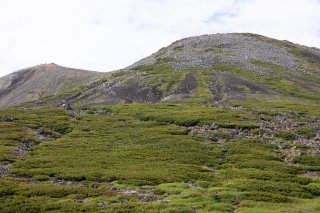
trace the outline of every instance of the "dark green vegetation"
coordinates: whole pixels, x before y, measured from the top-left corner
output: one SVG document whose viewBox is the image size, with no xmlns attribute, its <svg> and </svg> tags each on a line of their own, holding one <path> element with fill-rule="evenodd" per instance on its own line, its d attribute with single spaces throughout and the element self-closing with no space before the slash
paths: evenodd
<svg viewBox="0 0 320 213">
<path fill-rule="evenodd" d="M 284 162 L 278 149 L 274 149 L 272 144 L 261 140 L 262 124 L 266 118 L 271 120 L 280 114 L 286 112 L 287 108 L 276 108 L 281 102 L 270 103 L 275 107 L 271 108 L 264 104 L 265 108 L 257 109 L 242 105 L 236 109 L 228 107 L 155 104 L 157 105 L 119 105 L 87 108 L 88 114 L 81 115 L 67 114 L 59 109 L 1 110 L 1 166 L 11 165 L 11 169 L 6 172 L 0 180 L 0 212 L 84 212 L 88 211 L 115 212 L 229 212 L 280 212 L 303 211 L 316 212 L 320 211 L 320 177 L 311 178 L 304 174 L 310 173 L 314 174 L 320 171 L 319 156 L 310 154 L 294 157 L 294 163 L 290 165 Z M 309 127 L 300 127 L 292 131 L 280 130 L 274 134 L 277 138 L 298 143 L 295 138 L 303 137 L 313 139 L 316 135 Z M 306 112 L 294 118 L 296 120 L 314 119 L 320 112 L 319 108 L 312 108 L 305 105 L 293 108 L 288 104 L 291 113 L 299 113 L 299 107 L 304 107 Z M 34 143 L 27 153 L 17 154 L 17 150 L 26 140 Z M 92 114 L 98 109 L 107 109 L 112 111 L 113 115 L 102 115 Z M 249 132 L 252 137 L 237 137 L 245 132 Z"/>
</svg>

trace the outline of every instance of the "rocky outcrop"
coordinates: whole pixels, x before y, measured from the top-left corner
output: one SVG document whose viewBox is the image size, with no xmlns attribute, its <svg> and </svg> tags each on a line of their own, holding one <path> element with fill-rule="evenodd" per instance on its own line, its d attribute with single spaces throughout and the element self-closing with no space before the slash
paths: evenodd
<svg viewBox="0 0 320 213">
<path fill-rule="evenodd" d="M 271 144 L 273 149 L 283 161 L 289 164 L 294 164 L 294 159 L 303 155 L 320 155 L 320 128 L 319 117 L 315 117 L 303 115 L 304 120 L 307 119 L 310 121 L 304 122 L 299 120 L 300 116 L 299 113 L 289 112 L 274 112 L 274 115 L 269 115 L 257 113 L 252 113 L 257 119 L 257 128 L 245 128 L 225 127 L 214 124 L 201 126 L 187 127 L 180 127 L 188 129 L 189 135 L 194 136 L 199 136 L 204 138 L 204 143 L 209 144 L 213 144 L 219 146 L 232 140 L 237 139 L 253 139 L 263 144 Z"/>
<path fill-rule="evenodd" d="M 288 47 L 282 45 L 279 41 L 262 36 L 253 34 L 239 34 L 231 33 L 229 34 L 218 34 L 197 36 L 184 39 L 175 42 L 171 45 L 148 57 L 128 67 L 128 69 L 147 64 L 154 64 L 158 58 L 162 59 L 167 57 L 174 59 L 166 63 L 173 65 L 172 66 L 177 70 L 193 67 L 197 67 L 208 68 L 217 63 L 232 64 L 243 64 L 248 69 L 260 72 L 259 68 L 252 64 L 251 61 L 257 60 L 268 63 L 272 63 L 284 67 L 295 69 L 299 69 L 299 65 L 296 61 L 296 57 L 290 52 Z M 319 58 L 320 52 L 313 49 L 310 53 L 314 59 Z"/>
</svg>

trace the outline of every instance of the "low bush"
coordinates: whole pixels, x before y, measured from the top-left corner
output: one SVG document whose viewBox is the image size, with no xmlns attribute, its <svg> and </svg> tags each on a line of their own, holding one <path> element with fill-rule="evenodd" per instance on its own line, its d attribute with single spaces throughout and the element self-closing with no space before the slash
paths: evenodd
<svg viewBox="0 0 320 213">
<path fill-rule="evenodd" d="M 308 191 L 314 195 L 318 195 L 316 196 L 320 195 L 320 183 L 311 183 L 309 184 L 305 187 L 307 191 Z"/>
<path fill-rule="evenodd" d="M 298 163 L 310 166 L 320 166 L 320 155 L 304 155 L 299 157 L 298 157 L 293 160 L 295 161 L 293 162 Z"/>
<path fill-rule="evenodd" d="M 299 135 L 306 137 L 308 139 L 310 139 L 316 136 L 315 132 L 310 128 L 298 128 L 297 130 L 296 128 L 296 133 Z"/>
<path fill-rule="evenodd" d="M 215 132 L 213 132 L 208 135 L 208 139 L 212 140 L 213 141 L 218 141 L 219 139 L 223 139 L 227 140 L 231 138 L 229 137 L 231 137 L 229 133 L 225 132 L 217 131 Z"/>
<path fill-rule="evenodd" d="M 275 132 L 275 136 L 281 138 L 285 140 L 293 140 L 295 138 L 295 134 L 294 133 L 289 131 L 280 130 Z"/>
</svg>

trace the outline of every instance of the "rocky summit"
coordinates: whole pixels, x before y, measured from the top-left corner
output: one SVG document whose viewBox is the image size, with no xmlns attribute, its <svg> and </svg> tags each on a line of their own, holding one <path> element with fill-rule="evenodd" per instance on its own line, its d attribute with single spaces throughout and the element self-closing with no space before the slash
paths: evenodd
<svg viewBox="0 0 320 213">
<path fill-rule="evenodd" d="M 313 48 L 248 33 L 230 33 L 198 36 L 182 39 L 123 69 L 107 73 L 94 72 L 63 67 L 55 64 L 45 64 L 20 70 L 0 79 L 0 212 L 209 212 L 235 212 L 239 213 L 256 212 L 302 212 L 307 213 L 320 212 L 320 49 Z"/>
</svg>

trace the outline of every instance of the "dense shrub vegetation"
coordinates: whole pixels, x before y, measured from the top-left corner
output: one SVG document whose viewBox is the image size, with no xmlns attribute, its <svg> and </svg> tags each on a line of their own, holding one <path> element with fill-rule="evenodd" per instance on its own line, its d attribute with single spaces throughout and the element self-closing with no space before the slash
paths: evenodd
<svg viewBox="0 0 320 213">
<path fill-rule="evenodd" d="M 0 178 L 0 212 L 94 212 L 99 211 L 110 212 L 279 212 L 320 211 L 320 183 L 319 178 L 311 178 L 301 175 L 307 171 L 318 172 L 320 168 L 318 155 L 303 155 L 294 159 L 294 164 L 289 165 L 283 161 L 273 149 L 271 144 L 265 144 L 255 138 L 233 138 L 233 131 L 251 131 L 254 137 L 264 133 L 259 128 L 259 122 L 264 121 L 265 117 L 256 117 L 253 113 L 256 109 L 247 102 L 245 108 L 237 110 L 212 106 L 192 106 L 159 104 L 153 105 L 140 104 L 108 106 L 108 110 L 112 111 L 112 115 L 96 115 L 90 113 L 78 116 L 66 114 L 63 110 L 51 109 L 19 110 L 4 110 L 0 112 L 0 118 L 14 118 L 9 122 L 1 121 L 0 133 L 1 165 L 13 165 L 6 177 Z M 313 129 L 299 128 L 295 131 L 277 131 L 274 136 L 280 140 L 291 141 L 298 137 L 312 138 L 316 135 Z M 288 110 L 299 111 L 301 106 L 279 103 L 277 108 L 272 108 L 265 104 L 259 110 L 258 115 L 273 116 Z M 214 131 L 206 138 L 200 135 L 193 135 L 189 132 L 195 127 L 200 128 L 204 126 L 221 128 L 225 131 Z M 35 142 L 28 154 L 22 155 L 17 153 L 22 137 Z M 300 119 L 305 115 L 315 116 L 320 113 L 319 108 L 305 107 Z M 50 135 L 50 140 L 40 141 L 38 128 L 44 129 L 41 134 Z M 105 105 L 87 108 L 92 111 L 101 108 L 106 109 Z M 241 101 L 233 104 L 244 105 Z M 215 143 L 221 139 L 225 143 Z"/>
</svg>

